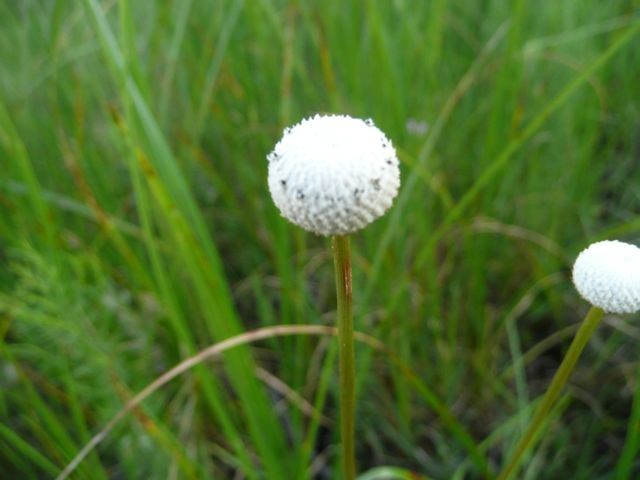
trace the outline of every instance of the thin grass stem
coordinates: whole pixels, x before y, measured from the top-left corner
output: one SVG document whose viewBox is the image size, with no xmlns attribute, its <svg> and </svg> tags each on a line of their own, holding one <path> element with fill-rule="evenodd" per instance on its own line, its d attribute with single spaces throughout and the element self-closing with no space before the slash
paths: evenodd
<svg viewBox="0 0 640 480">
<path fill-rule="evenodd" d="M 527 430 L 516 446 L 515 452 L 507 465 L 498 476 L 497 480 L 507 480 L 514 474 L 520 465 L 528 449 L 532 447 L 537 434 L 559 396 L 586 345 L 603 317 L 604 313 L 600 308 L 594 306 L 590 309 L 575 336 L 561 364 L 535 413 Z"/>
</svg>

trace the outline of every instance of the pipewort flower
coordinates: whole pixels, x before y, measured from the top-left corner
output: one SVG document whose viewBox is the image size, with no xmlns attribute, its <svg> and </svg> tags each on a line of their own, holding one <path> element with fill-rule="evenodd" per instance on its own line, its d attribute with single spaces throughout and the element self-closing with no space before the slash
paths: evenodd
<svg viewBox="0 0 640 480">
<path fill-rule="evenodd" d="M 611 241 L 607 240 L 594 243 L 580 253 L 575 262 L 573 269 L 573 282 L 580 295 L 592 304 L 609 313 L 633 313 L 640 310 L 640 249 L 634 245 L 615 240 Z"/>
<path fill-rule="evenodd" d="M 362 120 L 343 115 L 317 115 L 285 130 L 282 138 L 268 156 L 268 184 L 273 201 L 284 217 L 293 223 L 318 235 L 332 236 L 337 298 L 340 392 L 340 424 L 342 448 L 342 479 L 353 480 L 356 476 L 355 451 L 355 368 L 352 308 L 351 264 L 349 234 L 361 229 L 385 213 L 391 206 L 400 186 L 399 162 L 391 142 L 374 124 L 372 120 Z"/>
<path fill-rule="evenodd" d="M 592 306 L 581 324 L 533 417 L 527 430 L 516 445 L 513 455 L 496 480 L 507 480 L 517 472 L 526 451 L 534 444 L 536 437 L 567 382 L 582 352 L 598 326 L 605 313 L 632 313 L 640 311 L 640 249 L 634 245 L 614 240 L 593 243 L 579 254 L 574 264 L 572 274 L 573 282 L 580 295 L 590 302 Z"/>
<path fill-rule="evenodd" d="M 391 142 L 370 120 L 362 120 L 343 115 L 317 115 L 285 130 L 282 138 L 269 155 L 268 180 L 269 189 L 274 202 L 283 216 L 293 223 L 307 230 L 324 236 L 349 234 L 361 229 L 385 213 L 390 207 L 398 191 L 400 180 L 398 160 Z"/>
</svg>

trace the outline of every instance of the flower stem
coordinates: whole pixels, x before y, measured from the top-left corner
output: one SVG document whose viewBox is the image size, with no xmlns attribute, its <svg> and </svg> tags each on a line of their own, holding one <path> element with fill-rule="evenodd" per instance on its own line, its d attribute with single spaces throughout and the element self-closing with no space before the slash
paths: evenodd
<svg viewBox="0 0 640 480">
<path fill-rule="evenodd" d="M 539 430 L 561 392 L 587 343 L 603 317 L 604 313 L 600 308 L 594 306 L 590 309 L 578 330 L 562 362 L 536 411 L 527 431 L 516 446 L 514 455 L 496 480 L 507 480 L 515 473 L 529 447 L 531 447 L 536 434 Z"/>
<path fill-rule="evenodd" d="M 348 236 L 333 236 L 333 247 L 337 298 L 337 313 L 339 352 L 340 399 L 340 423 L 342 451 L 343 480 L 354 480 L 356 475 L 354 442 L 355 444 L 355 364 L 352 309 L 352 283 L 350 245 Z"/>
</svg>

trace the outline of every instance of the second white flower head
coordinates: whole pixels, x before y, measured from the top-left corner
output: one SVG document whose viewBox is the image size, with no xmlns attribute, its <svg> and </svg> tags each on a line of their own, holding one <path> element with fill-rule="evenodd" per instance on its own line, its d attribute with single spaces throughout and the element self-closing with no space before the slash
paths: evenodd
<svg viewBox="0 0 640 480">
<path fill-rule="evenodd" d="M 321 235 L 344 235 L 359 230 L 386 212 L 397 194 L 400 183 L 399 166 L 395 150 L 387 137 L 369 120 L 365 121 L 342 115 L 315 116 L 285 130 L 284 135 L 269 155 L 268 184 L 274 202 L 284 217 L 305 229 Z"/>
<path fill-rule="evenodd" d="M 634 245 L 618 241 L 602 241 L 592 244 L 581 252 L 574 263 L 573 272 L 573 281 L 579 293 L 592 304 L 609 313 L 633 313 L 640 310 L 640 249 Z"/>
</svg>

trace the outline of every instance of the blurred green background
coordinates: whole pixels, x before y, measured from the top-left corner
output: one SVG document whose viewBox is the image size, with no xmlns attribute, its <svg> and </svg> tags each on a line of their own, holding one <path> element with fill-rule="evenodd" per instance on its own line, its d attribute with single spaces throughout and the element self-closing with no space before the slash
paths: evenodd
<svg viewBox="0 0 640 480">
<path fill-rule="evenodd" d="M 127 400 L 173 365 L 211 344 L 248 330 L 282 324 L 334 325 L 335 299 L 330 243 L 284 222 L 271 202 L 266 183 L 266 158 L 286 126 L 317 112 L 344 113 L 372 120 L 392 139 L 401 160 L 402 189 L 390 213 L 353 238 L 356 329 L 380 339 L 407 368 L 397 368 L 388 355 L 358 344 L 358 468 L 370 478 L 482 479 L 483 457 L 495 473 L 509 456 L 588 306 L 571 287 L 570 268 L 578 251 L 594 240 L 609 238 L 640 242 L 640 5 L 635 1 L 409 1 L 20 0 L 0 2 L 0 478 L 52 479 Z M 71 476 L 80 479 L 201 478 L 338 479 L 336 346 L 329 336 L 275 337 L 233 350 L 186 373 L 158 390 L 111 432 Z M 640 396 L 638 373 L 640 328 L 634 318 L 609 316 L 591 341 L 535 453 L 528 457 L 518 479 L 640 478 L 640 462 L 636 458 Z M 381 466 L 398 467 L 406 473 L 376 474 Z"/>
</svg>

